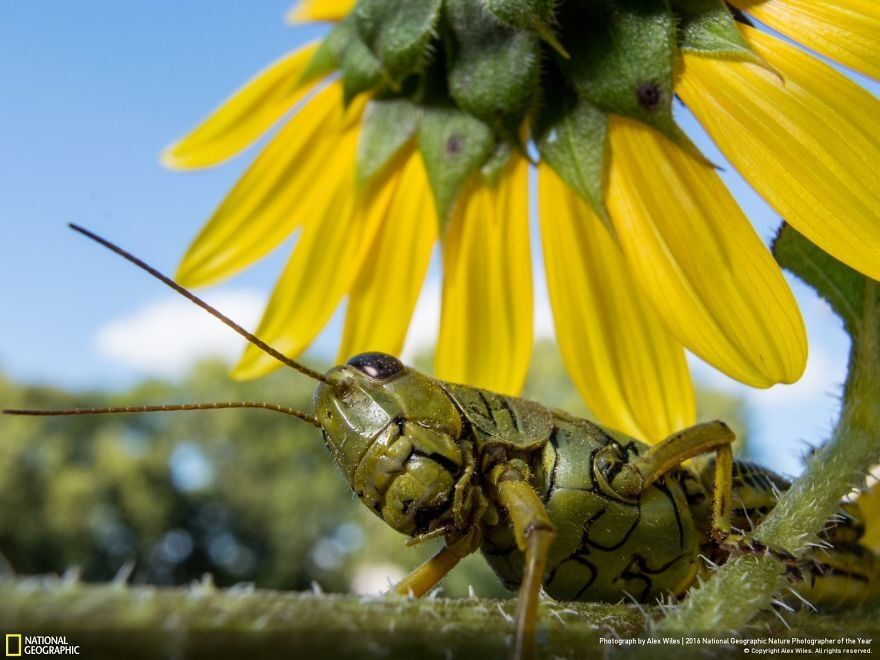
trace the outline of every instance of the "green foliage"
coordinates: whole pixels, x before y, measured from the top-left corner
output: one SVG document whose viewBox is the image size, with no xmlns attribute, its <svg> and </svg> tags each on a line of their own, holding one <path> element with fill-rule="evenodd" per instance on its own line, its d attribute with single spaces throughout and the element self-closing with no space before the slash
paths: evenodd
<svg viewBox="0 0 880 660">
<path fill-rule="evenodd" d="M 18 572 L 60 571 L 78 565 L 86 579 L 108 579 L 129 559 L 136 560 L 135 580 L 162 583 L 180 582 L 209 571 L 224 585 L 244 579 L 291 588 L 304 587 L 322 571 L 315 570 L 309 554 L 315 542 L 334 533 L 350 519 L 351 508 L 341 507 L 337 480 L 312 429 L 269 414 L 231 414 L 227 411 L 212 414 L 188 413 L 74 418 L 2 419 L 0 494 L 8 505 L 0 522 L 0 550 Z M 230 382 L 220 365 L 204 365 L 180 385 L 150 382 L 116 397 L 90 392 L 75 396 L 53 391 L 13 388 L 6 383 L 1 394 L 4 403 L 57 407 L 153 402 L 248 399 L 267 400 L 291 399 L 295 406 L 309 407 L 310 385 L 282 376 L 244 385 Z M 329 580 L 341 589 L 346 584 L 337 578 Z"/>
</svg>

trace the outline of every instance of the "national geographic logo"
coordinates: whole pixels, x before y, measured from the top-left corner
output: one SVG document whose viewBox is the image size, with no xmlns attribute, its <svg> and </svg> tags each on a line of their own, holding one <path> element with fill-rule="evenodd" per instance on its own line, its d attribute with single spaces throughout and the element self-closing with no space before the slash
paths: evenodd
<svg viewBox="0 0 880 660">
<path fill-rule="evenodd" d="M 5 639 L 5 655 L 8 657 L 18 657 L 22 655 L 22 634 L 6 634 Z"/>
<path fill-rule="evenodd" d="M 6 633 L 5 638 L 5 657 L 15 657 L 39 655 L 80 655 L 80 646 L 68 643 L 66 636 L 50 636 L 14 634 Z"/>
</svg>

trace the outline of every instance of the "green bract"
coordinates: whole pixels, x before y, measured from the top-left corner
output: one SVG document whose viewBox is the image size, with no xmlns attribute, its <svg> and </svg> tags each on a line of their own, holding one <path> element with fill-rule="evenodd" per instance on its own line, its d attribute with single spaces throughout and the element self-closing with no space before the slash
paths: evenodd
<svg viewBox="0 0 880 660">
<path fill-rule="evenodd" d="M 462 185 L 475 173 L 491 180 L 515 151 L 526 154 L 528 141 L 533 138 L 538 154 L 605 219 L 603 184 L 605 176 L 607 115 L 618 114 L 648 124 L 690 150 L 696 151 L 676 124 L 672 109 L 679 52 L 690 51 L 710 56 L 759 61 L 742 38 L 729 8 L 720 0 L 359 0 L 352 13 L 334 28 L 314 56 L 304 76 L 310 78 L 339 69 L 347 101 L 364 91 L 373 94 L 358 151 L 358 176 L 362 182 L 375 174 L 415 135 L 425 159 L 441 225 L 445 223 Z"/>
<path fill-rule="evenodd" d="M 424 113 L 419 130 L 419 146 L 425 158 L 425 165 L 434 196 L 441 224 L 448 214 L 457 192 L 470 173 L 484 163 L 490 155 L 493 144 L 493 135 L 491 129 L 477 118 L 450 105 L 446 106 L 429 106 Z"/>
<path fill-rule="evenodd" d="M 397 79 L 412 72 L 416 72 L 422 67 L 427 56 L 426 50 L 438 21 L 442 4 L 442 0 L 361 0 L 357 5 L 355 12 L 357 30 L 360 36 L 378 58 L 391 77 Z"/>
<path fill-rule="evenodd" d="M 539 151 L 546 162 L 558 172 L 562 179 L 592 205 L 610 228 L 610 222 L 602 204 L 607 119 L 606 115 L 587 100 L 579 97 L 573 92 L 563 89 L 547 89 L 542 107 L 535 114 L 535 119 L 532 129 Z"/>
<path fill-rule="evenodd" d="M 421 110 L 417 104 L 404 97 L 375 98 L 368 103 L 364 115 L 358 148 L 356 169 L 358 181 L 362 182 L 369 179 L 387 164 L 397 151 L 408 142 L 419 126 Z"/>
</svg>

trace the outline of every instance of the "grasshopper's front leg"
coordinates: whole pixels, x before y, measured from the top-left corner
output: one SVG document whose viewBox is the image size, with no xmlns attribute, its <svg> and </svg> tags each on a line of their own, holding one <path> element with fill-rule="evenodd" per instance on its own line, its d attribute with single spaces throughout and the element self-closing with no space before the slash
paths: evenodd
<svg viewBox="0 0 880 660">
<path fill-rule="evenodd" d="M 394 587 L 394 592 L 401 595 L 412 595 L 418 598 L 424 595 L 449 573 L 462 559 L 475 551 L 479 546 L 481 535 L 477 521 L 481 518 L 487 506 L 487 502 L 478 489 L 471 488 L 471 480 L 475 471 L 472 451 L 469 443 L 464 443 L 463 448 L 466 467 L 456 483 L 454 489 L 453 515 L 455 524 L 451 527 L 441 528 L 410 540 L 408 545 L 445 533 L 446 545 L 432 557 L 414 570 Z"/>
<path fill-rule="evenodd" d="M 494 466 L 490 476 L 490 481 L 495 499 L 507 512 L 513 525 L 516 542 L 520 550 L 525 553 L 525 563 L 518 598 L 515 639 L 512 657 L 516 660 L 535 657 L 535 633 L 539 595 L 548 553 L 555 537 L 555 528 L 542 502 L 530 484 L 528 467 L 522 461 L 515 460 Z"/>
<path fill-rule="evenodd" d="M 417 598 L 422 597 L 442 579 L 465 557 L 474 551 L 476 545 L 469 539 L 462 543 L 447 544 L 431 558 L 415 569 L 394 587 L 395 593 L 406 596 L 410 594 Z"/>
</svg>

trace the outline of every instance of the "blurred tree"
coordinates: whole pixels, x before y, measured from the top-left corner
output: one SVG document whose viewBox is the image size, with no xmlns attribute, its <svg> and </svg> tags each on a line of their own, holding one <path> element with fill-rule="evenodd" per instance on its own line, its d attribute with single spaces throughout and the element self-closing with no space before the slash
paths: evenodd
<svg viewBox="0 0 880 660">
<path fill-rule="evenodd" d="M 0 552 L 17 573 L 61 572 L 77 566 L 86 580 L 108 580 L 129 565 L 135 583 L 182 584 L 210 573 L 220 586 L 246 581 L 268 588 L 307 590 L 315 582 L 332 591 L 383 587 L 386 576 L 402 575 L 436 550 L 439 540 L 408 548 L 403 539 L 362 506 L 345 486 L 314 429 L 289 418 L 263 411 L 231 410 L 160 414 L 43 418 L 2 418 L 0 429 Z M 22 387 L 0 378 L 0 399 L 4 406 L 48 408 L 259 399 L 311 410 L 312 383 L 283 370 L 258 381 L 231 382 L 222 363 L 203 363 L 179 384 L 149 381 L 121 394 L 92 391 L 72 393 L 45 387 Z M 557 349 L 548 342 L 537 344 L 525 396 L 586 416 L 581 399 L 566 377 Z M 446 594 L 464 596 L 471 585 L 479 596 L 508 596 L 479 556 L 469 557 L 443 584 Z M 744 426 L 742 408 L 738 401 L 715 393 L 698 399 L 707 406 L 702 417 L 723 417 L 741 431 Z M 415 360 L 419 369 L 431 363 L 429 356 Z"/>
</svg>

